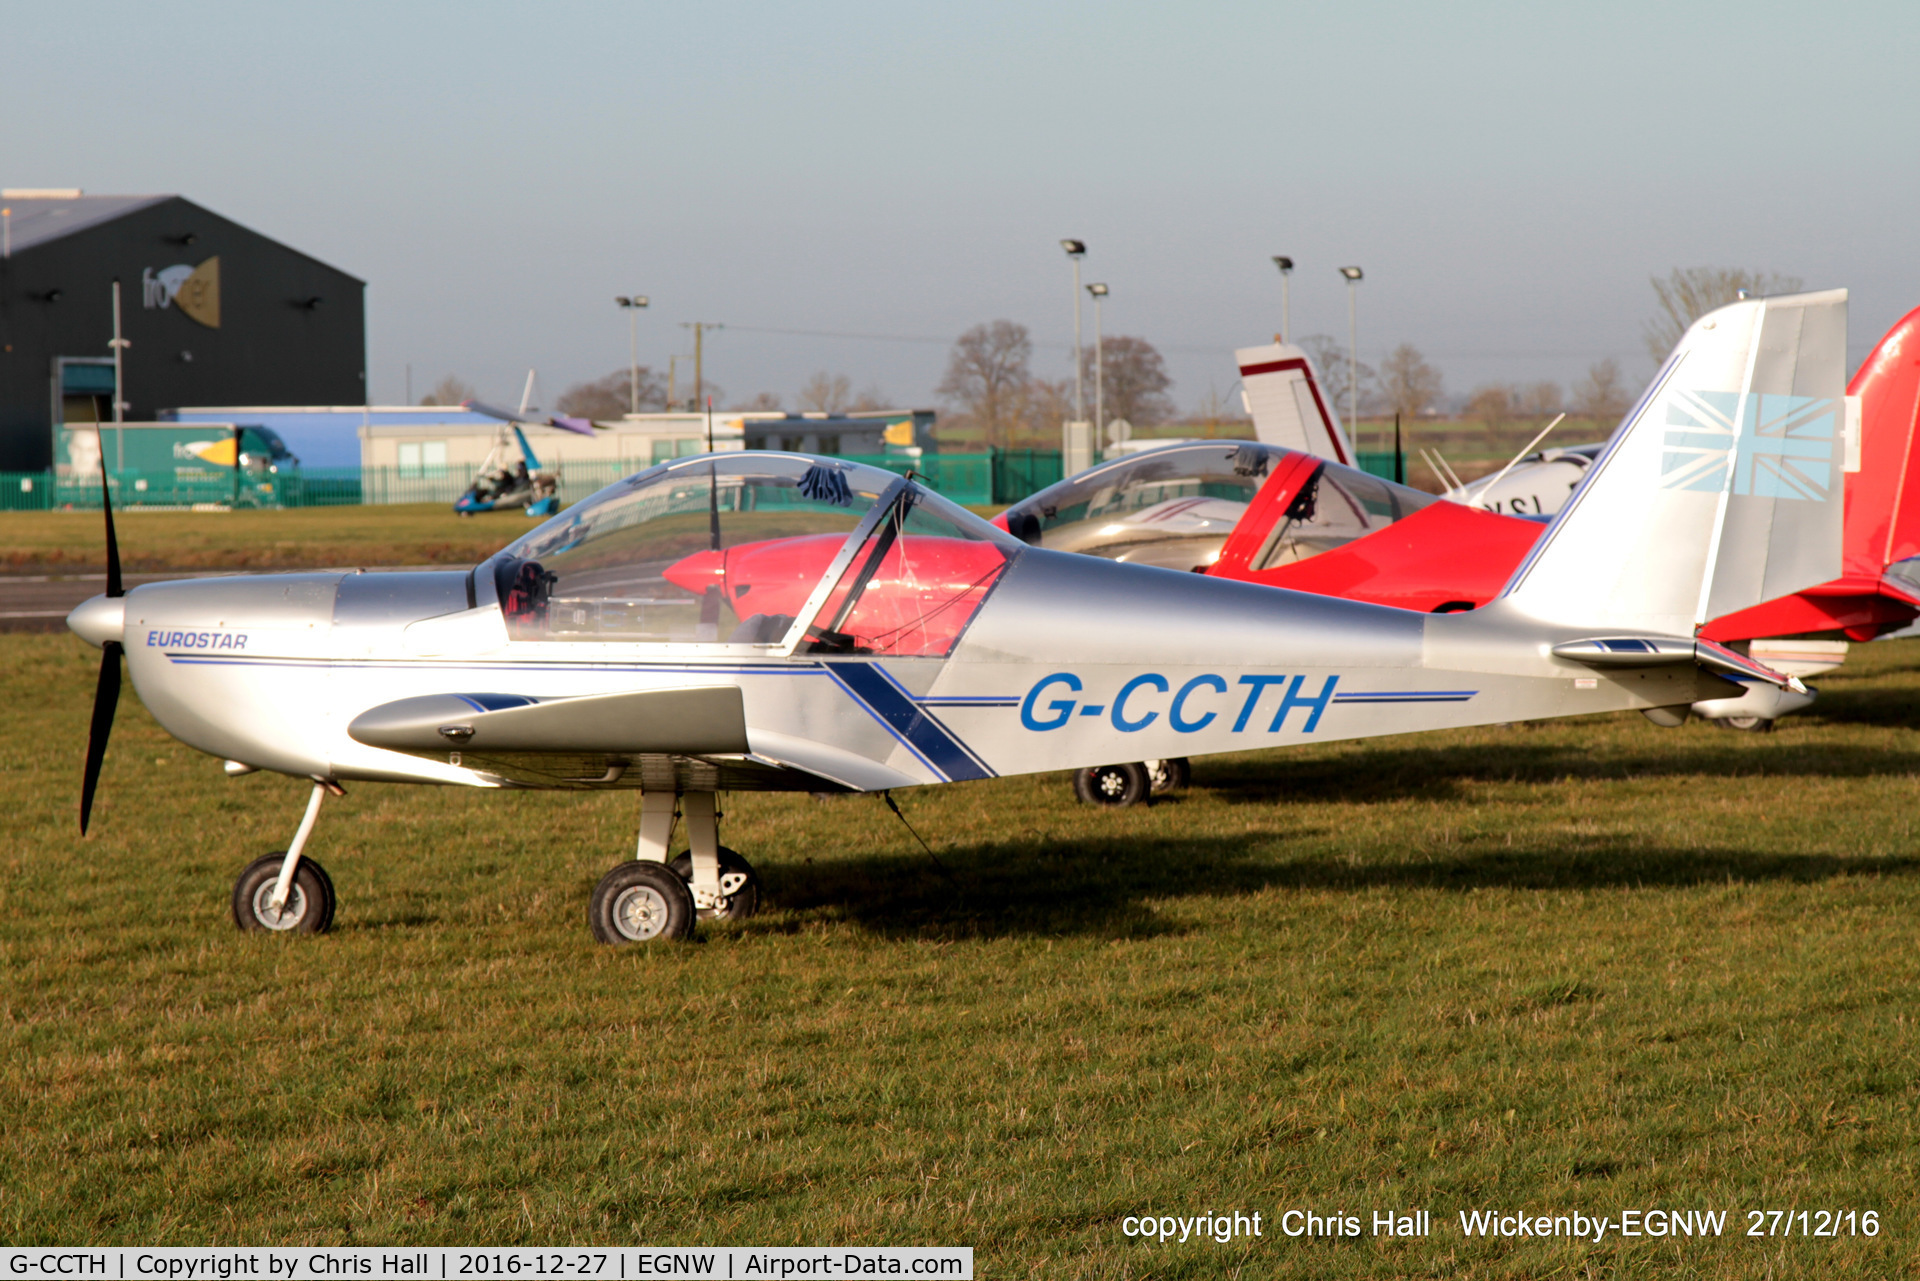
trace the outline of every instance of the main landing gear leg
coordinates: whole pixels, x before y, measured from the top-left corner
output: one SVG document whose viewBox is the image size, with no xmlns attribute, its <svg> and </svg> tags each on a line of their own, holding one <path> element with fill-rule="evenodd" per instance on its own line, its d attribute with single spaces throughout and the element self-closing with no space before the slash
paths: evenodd
<svg viewBox="0 0 1920 1281">
<path fill-rule="evenodd" d="M 640 827 L 635 857 L 637 860 L 664 863 L 668 861 L 671 837 L 678 814 L 678 797 L 676 793 L 655 790 L 642 793 Z"/>
<path fill-rule="evenodd" d="M 682 803 L 688 830 L 690 849 L 691 890 L 697 906 L 708 911 L 719 905 L 722 895 L 716 799 L 712 792 L 694 792 L 684 795 Z"/>
<path fill-rule="evenodd" d="M 698 919 L 742 919 L 758 910 L 758 877 L 744 858 L 720 845 L 714 792 L 643 792 L 639 835 L 634 859 L 616 866 L 598 884 L 590 902 L 589 923 L 596 940 L 615 945 L 690 937 Z M 668 863 L 667 855 L 677 820 L 684 815 L 691 849 Z"/>
</svg>

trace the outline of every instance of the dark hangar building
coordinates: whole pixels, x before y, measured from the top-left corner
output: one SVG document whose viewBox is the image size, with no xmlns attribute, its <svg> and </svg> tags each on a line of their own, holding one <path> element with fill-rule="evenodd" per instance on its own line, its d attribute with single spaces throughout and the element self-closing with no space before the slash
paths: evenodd
<svg viewBox="0 0 1920 1281">
<path fill-rule="evenodd" d="M 186 405 L 336 405 L 365 403 L 364 282 L 176 195 L 86 195 L 74 190 L 0 191 L 0 471 L 37 471 L 52 466 L 53 426 L 63 421 L 113 420 L 113 282 L 120 282 L 125 419 L 154 420 L 165 410 Z"/>
</svg>

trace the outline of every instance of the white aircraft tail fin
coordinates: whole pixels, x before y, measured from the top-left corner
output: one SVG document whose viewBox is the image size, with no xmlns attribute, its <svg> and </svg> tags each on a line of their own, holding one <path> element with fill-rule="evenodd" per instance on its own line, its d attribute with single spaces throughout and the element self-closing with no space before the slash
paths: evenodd
<svg viewBox="0 0 1920 1281">
<path fill-rule="evenodd" d="M 1604 452 L 1508 584 L 1505 595 L 1510 606 L 1539 620 L 1689 636 L 1710 619 L 1832 579 L 1841 572 L 1844 497 L 1846 290 L 1739 301 L 1695 321 Z"/>
<path fill-rule="evenodd" d="M 1243 385 L 1246 408 L 1253 419 L 1257 440 L 1353 466 L 1354 450 L 1335 413 L 1306 352 L 1297 346 L 1278 344 L 1236 350 L 1236 360 Z"/>
</svg>

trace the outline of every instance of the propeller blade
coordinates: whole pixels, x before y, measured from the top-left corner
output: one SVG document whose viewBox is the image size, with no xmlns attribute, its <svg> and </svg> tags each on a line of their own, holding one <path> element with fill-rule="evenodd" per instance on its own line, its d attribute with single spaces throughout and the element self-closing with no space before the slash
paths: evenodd
<svg viewBox="0 0 1920 1281">
<path fill-rule="evenodd" d="M 102 646 L 103 653 L 91 723 L 83 777 L 80 818 L 81 833 L 87 833 L 91 810 L 117 705 L 121 682 L 120 664 L 123 647 L 119 642 L 107 641 Z"/>
<path fill-rule="evenodd" d="M 102 443 L 102 460 L 101 471 L 107 569 L 107 590 L 105 594 L 109 597 L 124 597 L 120 560 L 111 504 L 110 490 L 105 465 L 105 451 Z"/>
</svg>

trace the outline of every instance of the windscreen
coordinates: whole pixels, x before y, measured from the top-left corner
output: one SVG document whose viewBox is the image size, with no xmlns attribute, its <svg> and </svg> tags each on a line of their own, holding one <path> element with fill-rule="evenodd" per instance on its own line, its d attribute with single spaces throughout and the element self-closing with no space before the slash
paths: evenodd
<svg viewBox="0 0 1920 1281">
<path fill-rule="evenodd" d="M 802 652 L 937 656 L 948 654 L 1009 561 L 1011 552 L 1017 545 L 993 527 L 916 486 L 897 495 L 883 519 L 865 537 L 806 632 Z"/>
<path fill-rule="evenodd" d="M 1333 549 L 1393 523 L 1437 500 L 1432 496 L 1339 464 L 1325 462 L 1296 492 L 1250 566 L 1255 570 L 1275 568 L 1300 561 Z"/>
<path fill-rule="evenodd" d="M 902 493 L 915 493 L 927 507 L 950 506 L 885 470 L 839 461 L 754 452 L 683 459 L 656 466 L 600 492 L 517 541 L 488 563 L 514 639 L 772 645 L 783 641 L 862 524 L 875 526 L 880 503 L 892 509 Z M 961 509 L 950 508 L 973 540 L 998 548 L 1004 563 L 1003 534 Z"/>
<path fill-rule="evenodd" d="M 1244 440 L 1174 446 L 1149 451 L 1099 466 L 1040 491 L 1007 511 L 1007 528 L 1023 541 L 1048 548 L 1184 570 L 1203 568 L 1215 562 L 1225 540 L 1278 461 L 1289 451 Z"/>
</svg>

